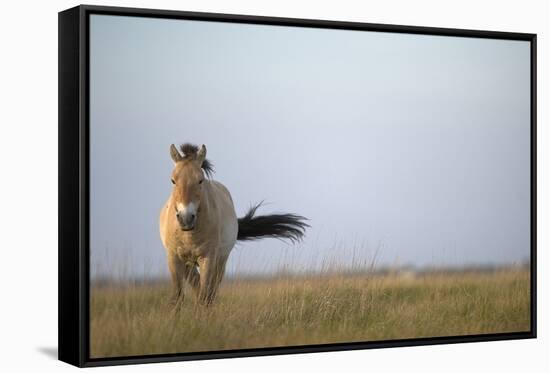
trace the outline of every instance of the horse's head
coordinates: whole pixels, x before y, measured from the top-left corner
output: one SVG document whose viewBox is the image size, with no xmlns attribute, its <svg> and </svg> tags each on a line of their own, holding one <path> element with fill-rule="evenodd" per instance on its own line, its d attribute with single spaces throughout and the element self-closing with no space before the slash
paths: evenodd
<svg viewBox="0 0 550 373">
<path fill-rule="evenodd" d="M 170 147 L 170 155 L 175 164 L 171 176 L 171 181 L 173 185 L 172 197 L 175 208 L 174 212 L 177 220 L 182 230 L 187 231 L 194 230 L 201 200 L 203 184 L 205 177 L 203 170 L 206 156 L 206 148 L 203 144 L 199 149 L 195 146 L 187 144 L 182 146 L 183 156 L 173 144 Z M 209 168 L 204 170 L 208 173 Z"/>
</svg>

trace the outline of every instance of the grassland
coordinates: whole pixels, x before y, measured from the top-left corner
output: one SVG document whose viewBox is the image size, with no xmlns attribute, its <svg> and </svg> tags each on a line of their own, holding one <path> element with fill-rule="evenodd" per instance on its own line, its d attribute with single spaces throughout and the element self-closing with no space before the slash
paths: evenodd
<svg viewBox="0 0 550 373">
<path fill-rule="evenodd" d="M 522 270 L 503 270 L 494 272 L 429 273 L 417 276 L 350 274 L 330 274 L 306 276 L 280 276 L 270 279 L 233 279 L 225 281 L 214 306 L 208 309 L 195 305 L 190 293 L 179 312 L 175 313 L 167 306 L 169 283 L 131 284 L 106 284 L 91 287 L 91 357 L 102 357 L 266 347 L 443 336 L 528 331 L 530 326 L 530 303 L 529 272 Z"/>
</svg>

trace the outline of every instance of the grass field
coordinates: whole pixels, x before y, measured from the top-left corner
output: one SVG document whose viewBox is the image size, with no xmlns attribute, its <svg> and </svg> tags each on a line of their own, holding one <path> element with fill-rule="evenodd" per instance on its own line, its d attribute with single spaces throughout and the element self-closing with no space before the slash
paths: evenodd
<svg viewBox="0 0 550 373">
<path fill-rule="evenodd" d="M 524 270 L 502 270 L 493 272 L 430 273 L 414 276 L 351 274 L 327 274 L 315 276 L 280 276 L 270 279 L 232 279 L 224 281 L 215 305 L 208 309 L 195 305 L 190 292 L 179 313 L 173 313 L 167 305 L 170 290 L 168 282 L 136 285 L 106 284 L 91 287 L 91 357 L 103 357 L 218 350 L 362 341 L 525 331 L 530 329 L 530 295 L 529 272 Z"/>
</svg>

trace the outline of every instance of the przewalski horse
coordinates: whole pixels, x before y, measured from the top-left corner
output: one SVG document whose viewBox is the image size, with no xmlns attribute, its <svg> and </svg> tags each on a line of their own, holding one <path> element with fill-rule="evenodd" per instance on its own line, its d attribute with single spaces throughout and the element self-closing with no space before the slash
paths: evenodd
<svg viewBox="0 0 550 373">
<path fill-rule="evenodd" d="M 160 218 L 160 235 L 167 254 L 168 265 L 173 285 L 173 302 L 177 307 L 183 299 L 183 288 L 185 280 L 191 287 L 200 304 L 210 305 L 214 299 L 225 271 L 226 262 L 237 240 L 247 241 L 268 237 L 298 241 L 302 238 L 307 226 L 304 217 L 293 214 L 277 214 L 256 216 L 256 212 L 261 203 L 252 207 L 244 217 L 237 218 L 232 199 L 228 189 L 220 183 L 211 179 L 213 168 L 211 162 L 206 159 L 206 149 L 203 144 L 199 149 L 196 145 L 185 144 L 180 147 L 181 152 L 172 144 L 170 148 L 170 154 L 175 166 L 170 177 L 173 187 L 171 194 L 161 211 Z"/>
</svg>

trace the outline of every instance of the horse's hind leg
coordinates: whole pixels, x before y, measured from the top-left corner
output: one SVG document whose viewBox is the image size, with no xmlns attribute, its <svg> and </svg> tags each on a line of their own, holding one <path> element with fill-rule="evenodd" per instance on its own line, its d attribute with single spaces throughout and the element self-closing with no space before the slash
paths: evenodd
<svg viewBox="0 0 550 373">
<path fill-rule="evenodd" d="M 198 271 L 196 265 L 192 264 L 186 264 L 184 267 L 184 277 L 187 282 L 191 287 L 196 297 L 197 296 L 198 297 L 200 289 L 200 276 Z"/>
<path fill-rule="evenodd" d="M 204 257 L 199 260 L 200 276 L 200 288 L 198 298 L 200 303 L 207 306 L 213 302 L 220 284 L 225 272 L 225 268 L 227 260 L 227 257 Z"/>
</svg>

